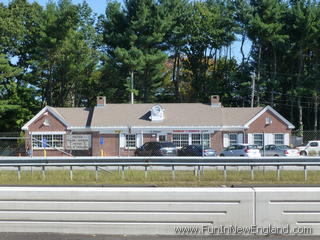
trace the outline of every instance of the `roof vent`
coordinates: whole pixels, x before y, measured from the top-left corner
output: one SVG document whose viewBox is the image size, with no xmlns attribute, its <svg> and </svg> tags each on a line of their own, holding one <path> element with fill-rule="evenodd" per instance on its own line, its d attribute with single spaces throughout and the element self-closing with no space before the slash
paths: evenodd
<svg viewBox="0 0 320 240">
<path fill-rule="evenodd" d="M 272 123 L 272 119 L 268 117 L 266 118 L 265 119 L 265 125 L 271 125 Z"/>
<path fill-rule="evenodd" d="M 151 116 L 150 117 L 151 121 L 162 121 L 164 118 L 164 110 L 160 105 L 156 105 L 152 107 L 150 111 L 151 112 Z"/>
<path fill-rule="evenodd" d="M 219 95 L 212 95 L 211 97 L 210 95 L 211 106 L 214 107 L 221 107 L 221 103 L 220 100 Z"/>
</svg>

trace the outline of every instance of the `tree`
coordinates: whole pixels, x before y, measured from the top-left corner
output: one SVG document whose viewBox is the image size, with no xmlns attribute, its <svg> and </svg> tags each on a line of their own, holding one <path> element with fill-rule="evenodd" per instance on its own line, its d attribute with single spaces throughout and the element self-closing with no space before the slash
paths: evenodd
<svg viewBox="0 0 320 240">
<path fill-rule="evenodd" d="M 167 57 L 165 53 L 161 51 L 165 34 L 168 27 L 167 19 L 160 10 L 159 6 L 154 0 L 129 0 L 125 2 L 124 9 L 120 9 L 120 4 L 114 2 L 108 3 L 105 24 L 104 40 L 107 46 L 109 57 L 119 66 L 118 71 L 122 70 L 126 73 L 122 78 L 120 86 L 124 87 L 127 83 L 126 79 L 133 71 L 135 76 L 134 87 L 140 91 L 136 100 L 146 102 L 152 101 L 156 90 L 160 85 L 163 78 L 162 74 L 164 67 L 164 63 Z"/>
</svg>

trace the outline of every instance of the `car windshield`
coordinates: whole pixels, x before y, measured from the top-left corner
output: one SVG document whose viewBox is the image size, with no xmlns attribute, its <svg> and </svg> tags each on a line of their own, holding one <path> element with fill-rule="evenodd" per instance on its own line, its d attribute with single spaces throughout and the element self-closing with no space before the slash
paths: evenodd
<svg viewBox="0 0 320 240">
<path fill-rule="evenodd" d="M 166 143 L 161 143 L 161 146 L 164 147 L 175 147 L 175 145 L 173 143 L 169 142 L 164 142 Z"/>
<path fill-rule="evenodd" d="M 280 145 L 277 147 L 281 150 L 291 149 L 292 148 L 286 145 Z"/>
</svg>

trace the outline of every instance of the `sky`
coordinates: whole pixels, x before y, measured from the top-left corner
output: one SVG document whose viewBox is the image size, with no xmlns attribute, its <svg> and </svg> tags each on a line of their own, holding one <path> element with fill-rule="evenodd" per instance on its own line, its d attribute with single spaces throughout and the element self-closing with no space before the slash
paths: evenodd
<svg viewBox="0 0 320 240">
<path fill-rule="evenodd" d="M 86 1 L 91 8 L 92 8 L 93 12 L 97 13 L 98 15 L 103 14 L 105 14 L 105 11 L 107 3 L 108 0 L 86 0 Z M 241 61 L 240 46 L 240 41 L 236 41 L 232 44 L 231 49 L 232 55 L 236 58 L 238 62 Z M 251 45 L 250 41 L 246 41 L 245 45 L 244 46 L 244 51 L 247 56 L 249 52 Z M 48 0 L 27 0 L 30 2 L 37 2 L 41 5 L 44 6 L 47 4 Z M 84 1 L 82 0 L 73 0 L 71 1 L 75 4 L 80 4 Z M 11 0 L 0 0 L 0 2 L 7 4 Z"/>
<path fill-rule="evenodd" d="M 86 0 L 86 1 L 95 13 L 99 14 L 98 15 L 106 13 L 105 12 L 105 11 L 107 0 Z M 27 0 L 30 2 L 37 2 L 41 5 L 44 6 L 47 4 L 48 0 Z M 73 0 L 71 1 L 75 4 L 80 4 L 84 1 L 82 0 Z M 6 4 L 11 0 L 0 0 L 0 1 Z"/>
</svg>

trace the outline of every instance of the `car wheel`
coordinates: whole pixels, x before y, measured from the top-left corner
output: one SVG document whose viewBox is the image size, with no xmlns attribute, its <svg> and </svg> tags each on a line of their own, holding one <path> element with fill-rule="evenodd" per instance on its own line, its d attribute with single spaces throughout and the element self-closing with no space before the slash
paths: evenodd
<svg viewBox="0 0 320 240">
<path fill-rule="evenodd" d="M 220 157 L 224 157 L 224 154 L 220 154 Z"/>
<path fill-rule="evenodd" d="M 305 156 L 307 156 L 307 152 L 306 151 L 302 151 L 300 154 L 300 155 Z"/>
<path fill-rule="evenodd" d="M 280 156 L 276 154 L 273 156 L 278 157 Z"/>
</svg>

